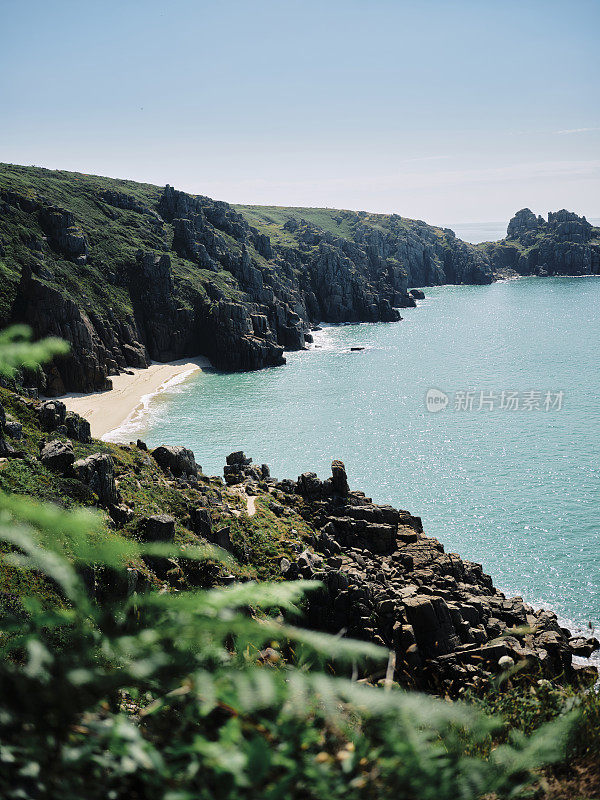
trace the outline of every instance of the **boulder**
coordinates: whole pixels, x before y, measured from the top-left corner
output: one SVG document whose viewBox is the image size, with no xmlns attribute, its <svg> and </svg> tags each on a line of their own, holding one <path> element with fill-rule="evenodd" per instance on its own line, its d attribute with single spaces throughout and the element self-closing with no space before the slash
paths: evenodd
<svg viewBox="0 0 600 800">
<path fill-rule="evenodd" d="M 89 487 L 98 497 L 100 504 L 106 506 L 116 505 L 120 499 L 114 477 L 114 465 L 111 456 L 107 454 L 95 453 L 84 459 L 80 459 L 73 464 L 73 469 L 76 477 Z"/>
<path fill-rule="evenodd" d="M 252 463 L 252 459 L 247 457 L 243 451 L 236 451 L 226 456 L 226 464 L 230 466 L 232 465 L 247 466 Z"/>
<path fill-rule="evenodd" d="M 110 516 L 117 527 L 122 527 L 128 523 L 133 519 L 134 513 L 132 509 L 127 505 L 122 503 L 109 506 L 109 512 Z"/>
<path fill-rule="evenodd" d="M 572 653 L 578 657 L 589 658 L 594 652 L 600 648 L 599 640 L 594 637 L 587 638 L 582 636 L 571 637 L 569 641 L 569 647 Z"/>
<path fill-rule="evenodd" d="M 22 439 L 22 425 L 20 422 L 12 420 L 7 420 L 4 425 L 4 428 L 6 435 L 13 439 L 18 440 Z"/>
<path fill-rule="evenodd" d="M 58 440 L 54 440 L 45 445 L 42 450 L 40 456 L 40 460 L 43 465 L 55 472 L 62 474 L 69 472 L 74 462 L 74 458 L 73 445 L 69 442 L 65 442 Z"/>
<path fill-rule="evenodd" d="M 57 400 L 52 400 L 41 403 L 38 411 L 40 424 L 43 431 L 52 432 L 65 423 L 66 415 L 66 408 L 65 404 Z"/>
<path fill-rule="evenodd" d="M 67 434 L 70 438 L 86 444 L 92 441 L 90 425 L 86 419 L 73 412 L 69 411 L 66 415 L 64 421 L 66 428 Z"/>
<path fill-rule="evenodd" d="M 194 453 L 190 450 L 181 446 L 160 446 L 153 450 L 151 454 L 164 472 L 171 472 L 175 477 L 184 476 L 197 476 L 201 468 L 195 461 Z"/>
<path fill-rule="evenodd" d="M 142 517 L 139 524 L 139 529 L 142 539 L 146 542 L 172 542 L 174 537 L 175 524 L 175 520 L 171 515 L 164 514 Z"/>
</svg>

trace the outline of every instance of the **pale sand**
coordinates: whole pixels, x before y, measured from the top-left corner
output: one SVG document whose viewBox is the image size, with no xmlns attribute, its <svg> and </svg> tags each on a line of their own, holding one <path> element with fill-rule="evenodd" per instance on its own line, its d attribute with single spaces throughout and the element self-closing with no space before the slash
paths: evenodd
<svg viewBox="0 0 600 800">
<path fill-rule="evenodd" d="M 97 438 L 110 438 L 109 434 L 145 412 L 150 397 L 160 393 L 197 371 L 211 367 L 209 360 L 203 357 L 163 363 L 153 363 L 146 369 L 131 369 L 132 375 L 124 373 L 111 377 L 113 390 L 89 394 L 71 393 L 60 398 L 68 409 L 86 418 L 90 422 L 92 437 Z"/>
</svg>

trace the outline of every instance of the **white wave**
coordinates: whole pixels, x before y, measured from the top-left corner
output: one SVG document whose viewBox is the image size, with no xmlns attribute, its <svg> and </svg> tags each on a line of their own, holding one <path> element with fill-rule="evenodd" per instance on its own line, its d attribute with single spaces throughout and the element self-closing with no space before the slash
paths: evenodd
<svg viewBox="0 0 600 800">
<path fill-rule="evenodd" d="M 160 395 L 177 393 L 182 390 L 177 388 L 191 375 L 198 370 L 194 367 L 187 370 L 163 382 L 155 391 L 142 396 L 138 405 L 131 412 L 121 425 L 108 432 L 100 438 L 104 441 L 116 443 L 125 441 L 146 429 L 151 410 L 152 401 Z"/>
</svg>

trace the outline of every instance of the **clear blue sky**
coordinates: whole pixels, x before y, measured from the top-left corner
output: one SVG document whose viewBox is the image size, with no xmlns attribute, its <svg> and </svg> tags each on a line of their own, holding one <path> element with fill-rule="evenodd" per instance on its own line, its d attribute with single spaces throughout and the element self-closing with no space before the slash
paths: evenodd
<svg viewBox="0 0 600 800">
<path fill-rule="evenodd" d="M 600 217 L 600 0 L 460 0 L 441 2 L 434 0 L 260 0 L 241 2 L 202 0 L 77 0 L 0 0 L 0 161 L 47 166 L 172 185 L 232 202 L 340 207 L 399 213 L 440 224 L 506 219 L 525 205 L 541 214 L 564 206 L 593 217 Z"/>
</svg>

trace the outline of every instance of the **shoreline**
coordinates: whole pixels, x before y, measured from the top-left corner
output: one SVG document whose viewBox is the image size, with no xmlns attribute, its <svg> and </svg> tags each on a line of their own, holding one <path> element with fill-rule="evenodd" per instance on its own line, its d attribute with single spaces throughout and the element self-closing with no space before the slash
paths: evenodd
<svg viewBox="0 0 600 800">
<path fill-rule="evenodd" d="M 196 372 L 211 368 L 211 363 L 207 358 L 200 356 L 195 358 L 185 359 L 162 363 L 153 361 L 147 368 L 131 368 L 128 374 L 124 372 L 110 378 L 114 384 L 112 390 L 92 393 L 69 393 L 58 398 L 64 403 L 67 409 L 85 417 L 90 424 L 92 437 L 105 440 L 113 433 L 134 419 L 138 420 L 146 411 L 151 398 L 166 391 L 169 387 L 184 380 Z"/>
</svg>

